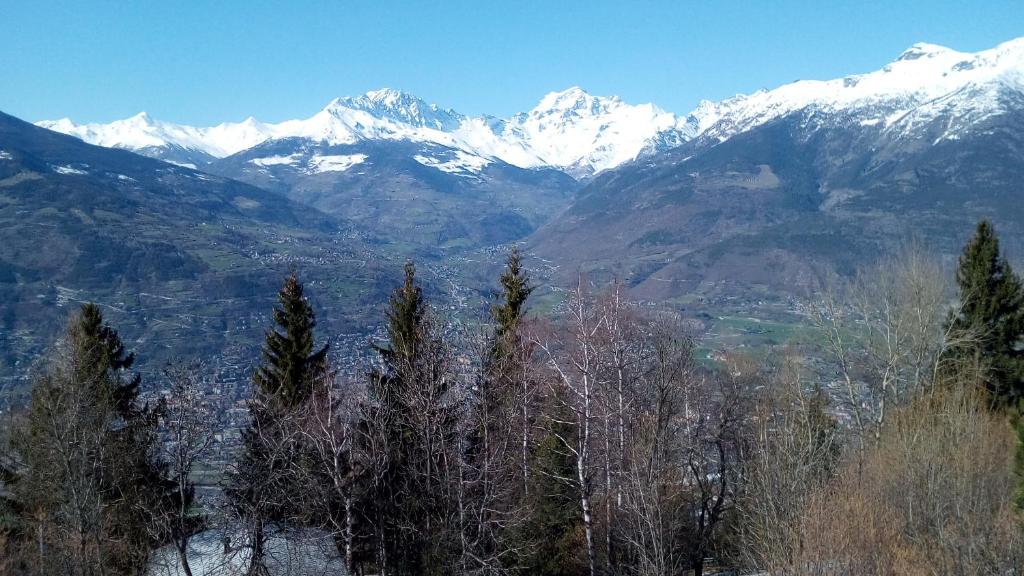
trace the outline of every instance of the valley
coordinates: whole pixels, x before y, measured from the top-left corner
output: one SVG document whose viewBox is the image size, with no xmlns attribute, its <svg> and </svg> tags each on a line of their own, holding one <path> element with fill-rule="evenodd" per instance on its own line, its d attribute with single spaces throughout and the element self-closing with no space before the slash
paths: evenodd
<svg viewBox="0 0 1024 576">
<path fill-rule="evenodd" d="M 301 2 L 118 2 L 4 3 L 0 39 L 0 576 L 900 576 L 1021 573 L 1024 555 L 1024 39 L 1024 4 L 1008 0 L 962 3 L 644 2 L 529 3 Z"/>
<path fill-rule="evenodd" d="M 6 116 L 0 138 L 0 215 L 4 220 L 0 276 L 14 295 L 3 304 L 3 379 L 9 386 L 28 377 L 29 359 L 47 344 L 73 303 L 97 300 L 154 366 L 178 356 L 235 354 L 230 378 L 243 379 L 251 353 L 265 326 L 274 285 L 292 267 L 307 281 L 327 332 L 345 343 L 337 361 L 346 364 L 381 323 L 380 306 L 407 258 L 420 264 L 434 297 L 460 310 L 486 311 L 497 270 L 511 245 L 523 246 L 542 285 L 534 300 L 538 310 L 557 310 L 578 273 L 599 286 L 619 278 L 640 303 L 682 311 L 711 343 L 757 347 L 784 344 L 800 331 L 802 303 L 834 275 L 849 276 L 896 243 L 919 241 L 946 255 L 948 265 L 979 217 L 997 221 L 1012 256 L 1024 248 L 1024 215 L 1019 198 L 1024 144 L 1024 40 L 972 54 L 926 44 L 915 45 L 878 71 L 827 81 L 802 81 L 718 102 L 703 102 L 686 116 L 589 94 L 578 88 L 547 94 L 532 110 L 505 118 L 464 115 L 390 88 L 334 100 L 312 117 L 271 124 L 252 119 L 205 128 L 166 123 L 144 114 L 108 124 L 79 124 L 67 119 L 26 124 Z M 32 256 L 38 243 L 47 245 L 45 258 Z"/>
</svg>

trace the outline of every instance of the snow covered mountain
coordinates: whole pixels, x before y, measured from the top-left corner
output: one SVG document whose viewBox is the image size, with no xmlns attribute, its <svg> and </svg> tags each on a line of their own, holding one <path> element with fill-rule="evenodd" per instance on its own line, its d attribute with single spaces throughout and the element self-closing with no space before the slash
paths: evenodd
<svg viewBox="0 0 1024 576">
<path fill-rule="evenodd" d="M 36 122 L 38 126 L 77 137 L 88 143 L 107 147 L 128 149 L 149 156 L 192 168 L 252 147 L 268 138 L 269 128 L 251 117 L 240 123 L 226 123 L 207 128 L 198 128 L 155 120 L 144 112 L 127 119 L 115 121 L 108 124 L 76 124 L 67 118 L 54 121 Z"/>
<path fill-rule="evenodd" d="M 912 137 L 937 118 L 951 118 L 949 125 L 933 138 L 953 138 L 1005 107 L 1005 102 L 1024 95 L 1024 41 L 1024 37 L 978 53 L 965 53 L 932 44 L 916 44 L 878 71 L 825 81 L 805 80 L 716 102 L 703 101 L 684 118 L 650 104 L 630 105 L 615 97 L 594 97 L 578 87 L 548 94 L 531 110 L 506 119 L 468 116 L 430 104 L 408 93 L 386 89 L 334 100 L 310 118 L 267 124 L 253 119 L 203 128 L 166 123 L 143 114 L 107 124 L 76 124 L 68 119 L 38 122 L 40 126 L 79 137 L 89 143 L 129 149 L 179 164 L 204 165 L 269 141 L 296 138 L 330 146 L 372 141 L 403 141 L 437 145 L 450 150 L 444 157 L 425 157 L 424 164 L 472 174 L 496 160 L 521 168 L 556 168 L 578 178 L 586 178 L 644 156 L 670 149 L 694 138 L 716 143 L 796 111 L 811 110 L 819 122 L 836 117 Z"/>
<path fill-rule="evenodd" d="M 951 118 L 953 122 L 938 138 L 954 138 L 986 118 L 1004 110 L 1007 99 L 1024 94 L 1024 38 L 1019 38 L 977 53 L 964 53 L 933 44 L 918 43 L 906 50 L 894 61 L 877 71 L 826 81 L 798 81 L 770 91 L 762 90 L 749 95 L 740 95 L 717 103 L 704 101 L 687 117 L 693 132 L 703 137 L 720 141 L 798 110 L 810 110 L 819 115 L 856 117 L 863 126 L 876 126 L 891 132 L 910 134 L 939 116 Z"/>
<path fill-rule="evenodd" d="M 612 169 L 590 180 L 569 207 L 527 238 L 528 248 L 574 275 L 581 267 L 594 274 L 616 269 L 640 297 L 657 300 L 699 293 L 710 299 L 740 294 L 750 300 L 752 286 L 763 286 L 766 295 L 816 290 L 823 273 L 848 273 L 912 237 L 953 260 L 979 218 L 995 221 L 1009 248 L 1019 254 L 1024 247 L 1024 211 L 1020 184 L 1024 178 L 1024 38 L 973 54 L 917 43 L 879 71 L 827 81 L 802 81 L 717 103 L 704 102 L 686 119 L 696 137 L 671 150 Z"/>
<path fill-rule="evenodd" d="M 686 123 L 650 104 L 631 106 L 616 98 L 594 97 L 576 87 L 546 95 L 535 109 L 504 120 L 491 117 L 471 117 L 430 104 L 410 94 L 390 89 L 372 91 L 358 97 L 337 98 L 310 118 L 267 125 L 250 118 L 240 123 L 225 123 L 208 129 L 156 121 L 144 113 L 107 124 L 76 124 L 69 119 L 37 122 L 39 126 L 78 137 L 92 144 L 128 149 L 181 164 L 202 164 L 246 150 L 267 141 L 297 138 L 328 145 L 343 145 L 372 140 L 406 141 L 435 144 L 459 151 L 462 162 L 456 168 L 477 169 L 497 160 L 522 168 L 558 168 L 577 176 L 588 176 L 636 158 L 640 154 L 675 146 L 689 138 Z M 444 164 L 446 160 L 429 158 L 427 163 Z"/>
<path fill-rule="evenodd" d="M 577 86 L 561 92 L 548 93 L 531 112 L 519 114 L 501 125 L 499 134 L 508 142 L 523 142 L 540 160 L 542 165 L 560 168 L 574 175 L 589 175 L 616 167 L 641 155 L 678 146 L 695 135 L 691 127 L 683 120 L 651 104 L 628 105 L 616 97 L 605 98 L 592 96 Z M 518 165 L 530 167 L 537 166 L 522 163 Z"/>
</svg>

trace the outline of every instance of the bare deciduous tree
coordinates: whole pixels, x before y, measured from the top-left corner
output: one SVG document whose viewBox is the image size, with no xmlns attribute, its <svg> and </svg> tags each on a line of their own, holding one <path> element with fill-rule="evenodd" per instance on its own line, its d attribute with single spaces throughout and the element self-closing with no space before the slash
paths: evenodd
<svg viewBox="0 0 1024 576">
<path fill-rule="evenodd" d="M 812 321 L 827 334 L 826 348 L 836 364 L 845 389 L 845 402 L 852 415 L 862 448 L 866 435 L 877 437 L 892 403 L 900 404 L 931 388 L 940 376 L 950 350 L 972 346 L 974 336 L 966 331 L 953 333 L 947 319 L 956 311 L 952 298 L 952 288 L 940 262 L 915 243 L 908 243 L 895 254 L 861 270 L 851 282 L 832 281 L 821 302 L 812 306 Z"/>
<path fill-rule="evenodd" d="M 195 512 L 193 473 L 196 467 L 208 454 L 221 427 L 224 410 L 220 403 L 207 394 L 214 387 L 204 366 L 200 362 L 180 363 L 169 366 L 164 372 L 165 380 L 171 384 L 168 393 L 161 400 L 159 415 L 162 438 L 160 459 L 166 464 L 167 480 L 175 484 L 173 505 L 165 509 L 145 511 L 149 518 L 148 527 L 156 541 L 170 540 L 174 545 L 181 568 L 186 576 L 193 576 L 188 557 L 188 542 L 193 533 L 202 528 L 203 518 Z"/>
<path fill-rule="evenodd" d="M 714 550 L 741 488 L 743 452 L 749 409 L 749 390 L 757 375 L 756 365 L 745 357 L 728 357 L 724 367 L 710 379 L 693 379 L 694 389 L 687 396 L 687 411 L 683 428 L 683 463 L 688 474 L 685 478 L 685 516 L 690 521 L 686 536 L 691 568 L 696 576 L 701 576 L 705 567 L 705 561 Z"/>
<path fill-rule="evenodd" d="M 863 463 L 847 463 L 837 480 L 814 496 L 805 511 L 802 532 L 804 547 L 791 573 L 808 574 L 856 573 L 885 575 L 926 574 L 1015 574 L 1024 563 L 1024 536 L 1017 511 L 1011 506 L 1015 483 L 1012 458 L 1014 435 L 1004 417 L 987 410 L 985 401 L 969 388 L 950 386 L 893 411 L 882 430 L 879 441 L 866 452 Z"/>
<path fill-rule="evenodd" d="M 744 485 L 738 504 L 737 532 L 740 561 L 746 566 L 781 574 L 791 570 L 803 552 L 803 515 L 809 500 L 830 482 L 842 446 L 836 423 L 827 411 L 828 401 L 820 386 L 809 392 L 800 359 L 793 351 L 783 358 L 782 363 L 765 383 L 753 414 L 753 431 L 744 468 Z"/>
<path fill-rule="evenodd" d="M 569 298 L 566 330 L 554 332 L 551 338 L 535 337 L 534 343 L 542 353 L 552 374 L 549 385 L 560 389 L 551 391 L 551 397 L 561 404 L 552 414 L 544 415 L 548 420 L 557 419 L 560 413 L 571 414 L 571 422 L 555 422 L 571 425 L 572 435 L 565 435 L 558 426 L 548 426 L 548 431 L 575 459 L 575 477 L 561 479 L 572 484 L 578 495 L 585 536 L 588 567 L 591 576 L 597 573 L 597 562 L 594 538 L 593 500 L 595 488 L 595 431 L 599 409 L 597 393 L 603 384 L 600 379 L 604 373 L 600 346 L 600 334 L 605 321 L 580 276 L 576 289 Z"/>
<path fill-rule="evenodd" d="M 354 494 L 357 472 L 354 461 L 353 444 L 359 404 L 363 401 L 363 394 L 352 381 L 343 380 L 335 387 L 333 374 L 328 369 L 322 376 L 308 402 L 302 406 L 299 422 L 300 432 L 312 458 L 307 464 L 295 470 L 296 479 L 300 487 L 299 496 L 304 501 L 301 508 L 309 511 L 307 520 L 327 528 L 337 541 L 349 572 L 355 572 L 355 525 Z"/>
<path fill-rule="evenodd" d="M 623 473 L 620 536 L 624 542 L 629 560 L 619 568 L 634 574 L 649 576 L 679 573 L 688 567 L 689 559 L 678 544 L 686 525 L 681 488 L 684 484 L 682 431 L 688 408 L 687 395 L 692 387 L 691 381 L 695 376 L 692 341 L 676 322 L 657 322 L 652 326 L 647 358 L 633 393 L 633 401 L 624 409 L 628 424 L 624 424 Z"/>
</svg>

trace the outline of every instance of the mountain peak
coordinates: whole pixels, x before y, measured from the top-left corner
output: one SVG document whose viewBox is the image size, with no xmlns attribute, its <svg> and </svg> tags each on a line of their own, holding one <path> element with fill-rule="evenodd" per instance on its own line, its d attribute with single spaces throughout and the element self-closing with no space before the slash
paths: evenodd
<svg viewBox="0 0 1024 576">
<path fill-rule="evenodd" d="M 608 103 L 619 101 L 616 97 L 595 97 L 578 86 L 573 86 L 561 91 L 551 92 L 544 96 L 534 110 L 539 111 L 559 110 L 560 111 L 592 109 L 595 114 Z"/>
<path fill-rule="evenodd" d="M 390 88 L 381 88 L 383 89 L 368 91 L 361 97 L 371 101 L 387 105 L 393 106 L 401 102 L 421 101 L 418 97 L 403 91 Z"/>
<path fill-rule="evenodd" d="M 587 91 L 576 85 L 575 85 L 560 91 L 553 91 L 546 95 L 546 97 L 554 97 L 558 99 L 575 99 L 591 97 L 591 96 Z"/>
<path fill-rule="evenodd" d="M 79 126 L 67 119 L 39 123 L 45 127 L 77 136 L 92 143 L 138 150 L 172 144 L 220 158 L 268 140 L 296 138 L 347 145 L 361 140 L 401 140 L 441 145 L 483 158 L 500 159 L 518 167 L 553 167 L 584 177 L 628 162 L 653 151 L 669 149 L 698 136 L 720 141 L 782 116 L 806 109 L 824 112 L 816 121 L 832 116 L 854 117 L 863 125 L 905 131 L 946 113 L 965 119 L 984 118 L 1003 112 L 1002 89 L 1024 94 L 1024 37 L 981 51 L 969 54 L 931 43 L 916 43 L 878 70 L 827 80 L 804 80 L 715 102 L 702 101 L 684 117 L 669 113 L 652 104 L 631 105 L 616 97 L 595 96 L 576 84 L 547 94 L 532 109 L 509 118 L 471 117 L 431 104 L 408 92 L 392 88 L 372 90 L 357 96 L 335 98 L 321 111 L 307 119 L 290 120 L 277 124 L 263 124 L 251 119 L 209 128 L 195 128 L 155 120 L 145 113 L 104 125 L 90 124 Z M 951 126 L 947 132 L 954 138 L 965 129 Z M 913 122 L 897 122 L 911 112 Z"/>
<path fill-rule="evenodd" d="M 951 49 L 940 45 L 922 42 L 914 44 L 902 53 L 900 55 L 896 61 L 903 61 L 914 60 L 926 57 L 932 57 L 939 54 L 955 52 Z"/>
<path fill-rule="evenodd" d="M 461 122 L 462 116 L 452 110 L 442 109 L 434 104 L 430 104 L 411 93 L 389 88 L 383 88 L 367 92 L 361 96 L 353 97 L 336 98 L 329 103 L 325 110 L 335 116 L 343 116 L 350 110 L 365 112 L 378 119 L 445 131 L 454 130 Z"/>
<path fill-rule="evenodd" d="M 127 119 L 125 123 L 134 125 L 145 126 L 154 126 L 156 123 L 152 117 L 146 112 L 142 111 Z"/>
<path fill-rule="evenodd" d="M 64 117 L 56 120 L 49 120 L 37 122 L 36 125 L 51 130 L 67 134 L 73 131 L 78 126 L 68 117 Z"/>
<path fill-rule="evenodd" d="M 349 96 L 334 99 L 327 107 L 341 107 L 361 109 L 371 108 L 382 109 L 398 109 L 416 107 L 428 109 L 437 107 L 428 105 L 425 101 L 413 94 L 400 90 L 388 88 L 368 91 L 361 95 L 353 97 Z"/>
</svg>

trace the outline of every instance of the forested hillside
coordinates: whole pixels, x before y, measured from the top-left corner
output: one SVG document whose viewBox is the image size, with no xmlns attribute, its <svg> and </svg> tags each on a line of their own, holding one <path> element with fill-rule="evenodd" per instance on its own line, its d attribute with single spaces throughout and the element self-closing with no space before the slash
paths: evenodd
<svg viewBox="0 0 1024 576">
<path fill-rule="evenodd" d="M 1006 260 L 990 222 L 982 221 L 962 253 L 954 279 L 930 252 L 909 245 L 807 304 L 815 340 L 772 349 L 761 359 L 733 351 L 707 365 L 695 358 L 696 340 L 679 314 L 631 304 L 621 285 L 595 286 L 581 276 L 554 313 L 531 311 L 532 280 L 517 250 L 509 254 L 489 320 L 475 329 L 453 330 L 446 312 L 427 300 L 412 262 L 386 305 L 386 338 L 370 343 L 376 357 L 358 377 L 339 375 L 332 365 L 305 287 L 293 272 L 278 293 L 246 407 L 248 415 L 232 457 L 216 474 L 218 489 L 197 498 L 195 476 L 227 438 L 216 422 L 224 408 L 199 356 L 165 370 L 159 396 L 143 400 L 134 356 L 96 306 L 85 304 L 40 361 L 27 409 L 5 424 L 0 545 L 3 572 L 21 574 L 306 574 L 325 569 L 354 574 L 696 574 L 732 569 L 789 574 L 1013 574 L 1024 563 L 1021 458 L 1024 357 L 1016 344 L 1024 327 L 1024 286 Z M 829 369 L 813 369 L 822 357 Z"/>
</svg>

